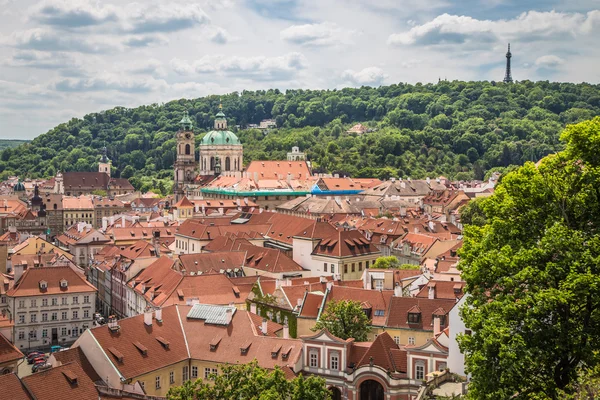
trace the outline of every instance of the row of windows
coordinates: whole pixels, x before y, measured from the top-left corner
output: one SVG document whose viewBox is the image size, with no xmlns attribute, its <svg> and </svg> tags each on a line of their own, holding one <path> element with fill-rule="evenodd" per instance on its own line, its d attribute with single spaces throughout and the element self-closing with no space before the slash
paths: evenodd
<svg viewBox="0 0 600 400">
<path fill-rule="evenodd" d="M 87 326 L 83 326 L 81 329 L 77 327 L 73 327 L 71 330 L 66 327 L 60 328 L 60 337 L 67 337 L 69 336 L 74 337 L 78 337 L 80 333 L 83 333 L 87 328 Z M 38 331 L 34 329 L 29 331 L 29 340 L 37 340 L 38 336 Z M 41 338 L 45 339 L 49 337 L 49 329 L 45 328 L 41 330 Z M 18 340 L 25 340 L 26 336 L 25 331 L 18 331 Z"/>
<path fill-rule="evenodd" d="M 359 272 L 363 270 L 363 262 L 358 262 L 358 270 Z M 356 272 L 356 263 L 351 263 L 351 272 Z M 344 273 L 348 273 L 348 264 L 344 264 Z M 370 261 L 368 260 L 366 261 L 365 262 L 365 268 L 368 269 L 370 264 L 369 265 Z"/>
<path fill-rule="evenodd" d="M 340 358 L 339 352 L 329 352 L 328 368 L 331 370 L 339 370 Z M 311 349 L 309 352 L 309 366 L 312 368 L 320 368 L 320 362 L 319 351 L 315 349 Z"/>
<path fill-rule="evenodd" d="M 415 337 L 410 336 L 409 338 L 408 336 L 408 345 L 415 345 Z M 400 345 L 400 337 L 398 336 L 394 336 L 393 338 L 396 344 Z"/>
<path fill-rule="evenodd" d="M 50 321 L 58 321 L 58 312 L 51 312 L 50 315 Z M 49 317 L 48 313 L 41 313 L 41 322 L 47 322 Z M 61 311 L 61 320 L 68 320 L 68 311 Z M 30 314 L 30 323 L 37 323 L 37 314 Z M 19 315 L 18 324 L 25 324 L 25 314 Z M 72 319 L 79 319 L 79 314 L 78 310 L 72 310 Z M 83 318 L 90 318 L 90 310 L 86 309 L 83 312 Z"/>
<path fill-rule="evenodd" d="M 83 295 L 83 304 L 90 304 L 90 295 Z M 79 304 L 79 296 L 73 296 L 71 304 L 75 305 Z M 19 300 L 18 304 L 18 308 L 25 308 L 26 304 L 26 300 Z M 51 305 L 54 306 L 58 305 L 58 298 L 54 296 L 51 300 Z M 68 297 L 61 297 L 61 305 L 68 305 Z M 41 306 L 44 307 L 48 306 L 48 298 L 41 299 Z M 37 307 L 37 299 L 30 299 L 30 307 Z"/>
<path fill-rule="evenodd" d="M 204 368 L 204 379 L 212 379 L 211 375 L 218 375 L 218 369 L 214 368 Z M 184 366 L 182 370 L 182 376 L 184 381 L 189 380 L 189 366 Z M 198 379 L 198 366 L 192 366 L 191 371 L 191 379 Z M 161 376 L 155 376 L 155 389 L 160 389 L 162 385 Z M 174 371 L 169 371 L 169 385 L 175 384 L 175 375 Z M 140 381 L 140 385 L 145 389 L 145 382 Z"/>
</svg>

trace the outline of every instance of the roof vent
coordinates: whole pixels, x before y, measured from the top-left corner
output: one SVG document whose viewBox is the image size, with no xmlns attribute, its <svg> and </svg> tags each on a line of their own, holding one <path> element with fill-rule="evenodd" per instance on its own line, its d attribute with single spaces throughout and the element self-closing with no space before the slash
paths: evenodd
<svg viewBox="0 0 600 400">
<path fill-rule="evenodd" d="M 143 344 L 138 341 L 134 342 L 133 341 L 134 346 L 139 350 L 142 355 L 147 355 L 147 351 L 148 351 L 147 347 L 143 345 Z"/>
<path fill-rule="evenodd" d="M 156 339 L 165 349 L 169 349 L 170 342 L 166 339 L 162 337 L 158 336 L 160 337 L 156 337 Z"/>
<path fill-rule="evenodd" d="M 63 374 L 67 380 L 71 385 L 75 385 L 78 383 L 78 379 L 76 374 L 71 371 L 71 370 L 66 369 L 62 371 Z"/>
</svg>

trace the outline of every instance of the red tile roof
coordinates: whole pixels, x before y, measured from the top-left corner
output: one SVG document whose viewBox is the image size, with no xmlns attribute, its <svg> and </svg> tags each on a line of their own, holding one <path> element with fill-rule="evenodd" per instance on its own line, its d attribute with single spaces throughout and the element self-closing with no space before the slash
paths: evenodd
<svg viewBox="0 0 600 400">
<path fill-rule="evenodd" d="M 323 237 L 317 246 L 313 249 L 313 254 L 322 255 L 333 257 L 348 257 L 371 254 L 377 254 L 381 251 L 378 249 L 357 230 L 347 231 L 340 229 L 331 235 L 326 237 Z"/>
<path fill-rule="evenodd" d="M 428 284 L 422 288 L 416 296 L 416 297 L 421 298 L 428 298 L 429 294 L 429 287 L 433 288 L 434 294 L 434 299 L 460 299 L 464 294 L 463 290 L 466 282 L 448 281 L 434 280 L 430 280 Z"/>
<path fill-rule="evenodd" d="M 173 269 L 175 261 L 165 256 L 162 256 L 143 270 L 134 278 L 128 282 L 129 287 L 133 288 L 136 293 L 143 296 L 149 302 L 157 306 L 162 305 L 173 293 L 183 278 L 183 274 Z"/>
<path fill-rule="evenodd" d="M 33 395 L 36 400 L 62 400 L 66 399 L 89 400 L 98 400 L 98 394 L 96 387 L 92 381 L 87 375 L 79 364 L 75 362 L 69 363 L 30 375 L 22 379 L 23 383 Z"/>
<path fill-rule="evenodd" d="M 245 252 L 245 267 L 272 273 L 291 273 L 304 272 L 305 270 L 297 263 L 287 256 L 281 251 L 276 249 L 261 247 L 243 243 L 239 243 L 232 249 Z"/>
<path fill-rule="evenodd" d="M 241 269 L 245 263 L 245 251 L 222 251 L 224 252 L 202 253 L 179 255 L 180 265 L 181 271 L 188 275 L 192 272 L 196 274 L 201 273 L 218 273 L 222 270 L 228 270 Z"/>
<path fill-rule="evenodd" d="M 182 198 L 176 203 L 171 207 L 174 208 L 192 208 L 195 206 L 194 205 L 190 200 L 189 201 L 185 195 L 183 198 Z"/>
<path fill-rule="evenodd" d="M 327 296 L 325 307 L 326 308 L 328 302 L 333 300 L 337 301 L 344 300 L 351 300 L 369 304 L 371 308 L 371 312 L 372 324 L 378 326 L 384 326 L 387 317 L 390 302 L 393 297 L 393 290 L 382 290 L 384 291 L 362 289 L 358 288 L 337 286 L 334 285 L 330 290 Z M 383 316 L 375 316 L 376 311 L 383 311 Z"/>
<path fill-rule="evenodd" d="M 82 348 L 77 347 L 62 351 L 53 353 L 54 359 L 62 364 L 66 364 L 74 362 L 80 365 L 83 370 L 90 379 L 94 382 L 96 382 L 102 379 L 97 373 L 94 369 L 89 361 L 81 349 Z"/>
<path fill-rule="evenodd" d="M 31 400 L 31 398 L 19 379 L 15 373 L 11 373 L 4 375 L 0 375 L 0 386 L 3 398 L 10 400 Z"/>
<path fill-rule="evenodd" d="M 29 269 L 25 271 L 19 280 L 9 292 L 8 295 L 13 297 L 60 294 L 67 293 L 76 293 L 95 292 L 97 289 L 82 276 L 69 267 L 60 267 L 39 268 Z M 48 284 L 46 289 L 41 289 L 40 281 L 44 281 Z M 60 283 L 63 279 L 67 281 L 67 287 L 61 287 Z"/>
<path fill-rule="evenodd" d="M 434 299 L 403 297 L 392 297 L 389 307 L 389 314 L 385 326 L 388 327 L 433 331 L 433 315 L 435 311 L 439 312 L 443 310 L 447 314 L 456 302 L 455 300 L 441 299 Z M 408 314 L 412 311 L 421 313 L 420 322 L 416 323 L 408 323 Z"/>
<path fill-rule="evenodd" d="M 195 299 L 204 304 L 227 305 L 231 303 L 236 304 L 243 304 L 245 303 L 252 288 L 252 284 L 236 284 L 234 280 L 229 278 L 223 274 L 205 274 L 192 276 L 187 275 L 183 277 L 175 289 L 162 304 L 166 306 L 174 304 L 185 304 L 189 301 Z"/>
<path fill-rule="evenodd" d="M 3 336 L 5 335 L 0 334 L 0 363 L 8 363 L 19 360 L 24 357 L 23 353 L 14 346 L 9 340 Z"/>
<path fill-rule="evenodd" d="M 300 317 L 311 318 L 317 318 L 323 301 L 324 295 L 315 293 L 306 293 L 306 297 L 304 299 L 299 315 Z"/>
<path fill-rule="evenodd" d="M 254 179 L 254 174 L 256 171 L 259 180 L 268 179 L 286 179 L 289 173 L 292 175 L 293 179 L 305 179 L 310 177 L 310 170 L 306 161 L 252 161 L 248 166 L 246 170 L 250 179 Z"/>
</svg>

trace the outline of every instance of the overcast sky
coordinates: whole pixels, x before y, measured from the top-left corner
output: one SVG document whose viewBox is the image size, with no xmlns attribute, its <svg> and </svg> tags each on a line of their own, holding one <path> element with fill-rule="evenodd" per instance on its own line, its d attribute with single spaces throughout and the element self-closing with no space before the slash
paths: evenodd
<svg viewBox="0 0 600 400">
<path fill-rule="evenodd" d="M 375 86 L 400 82 L 435 82 L 440 78 L 468 80 L 503 80 L 507 41 L 512 43 L 514 79 L 547 80 L 598 83 L 600 79 L 600 0 L 459 0 L 147 0 L 133 2 L 122 0 L 0 0 L 0 138 L 32 138 L 69 119 L 116 106 L 133 106 L 249 89 L 328 88 L 368 85 Z"/>
</svg>

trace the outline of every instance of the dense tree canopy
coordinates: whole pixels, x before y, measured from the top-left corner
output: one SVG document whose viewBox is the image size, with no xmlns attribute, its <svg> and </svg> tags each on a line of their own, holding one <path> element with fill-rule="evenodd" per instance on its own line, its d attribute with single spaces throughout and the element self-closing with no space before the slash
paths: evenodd
<svg viewBox="0 0 600 400">
<path fill-rule="evenodd" d="M 339 301 L 332 301 L 328 302 L 327 306 L 320 316 L 312 330 L 316 332 L 325 328 L 333 335 L 342 339 L 354 338 L 358 342 L 367 341 L 367 336 L 370 331 L 370 324 L 371 322 L 363 310 L 361 306 L 360 302 L 351 300 L 341 300 Z"/>
<path fill-rule="evenodd" d="M 212 375 L 213 382 L 205 382 L 201 379 L 194 381 L 187 381 L 183 386 L 171 388 L 167 395 L 167 400 L 194 400 L 198 399 L 209 400 L 235 399 L 244 400 L 326 400 L 331 398 L 331 394 L 326 387 L 324 379 L 316 376 L 305 377 L 301 375 L 291 380 L 287 380 L 282 370 L 278 367 L 270 371 L 260 367 L 257 361 L 246 364 L 232 365 L 226 365 L 221 368 L 221 373 L 217 375 Z"/>
<path fill-rule="evenodd" d="M 600 350 L 600 191 L 600 117 L 594 120 L 567 127 L 561 136 L 567 145 L 565 150 L 546 157 L 537 166 L 530 162 L 505 176 L 492 197 L 477 202 L 476 219 L 477 225 L 466 226 L 460 266 L 469 296 L 462 311 L 466 325 L 474 334 L 461 338 L 461 344 L 466 353 L 466 366 L 473 378 L 469 386 L 469 397 L 475 399 L 561 399 L 573 391 L 579 391 L 578 378 L 586 374 L 597 378 Z"/>
<path fill-rule="evenodd" d="M 540 158 L 562 148 L 557 136 L 566 124 L 579 122 L 600 114 L 600 89 L 599 85 L 523 81 L 516 84 L 485 82 L 442 81 L 437 84 L 398 84 L 376 88 L 367 87 L 330 90 L 247 91 L 222 96 L 223 106 L 231 127 L 257 123 L 263 118 L 274 118 L 280 128 L 265 134 L 257 129 L 243 130 L 237 133 L 245 147 L 245 163 L 257 159 L 284 159 L 292 146 L 297 145 L 305 151 L 317 170 L 355 176 L 384 178 L 395 176 L 419 178 L 442 174 L 455 179 L 483 178 L 490 168 L 504 168 Z M 0 179 L 12 174 L 36 177 L 48 177 L 58 171 L 95 170 L 105 142 L 117 176 L 128 176 L 137 188 L 168 190 L 175 153 L 175 133 L 184 110 L 188 110 L 196 125 L 197 143 L 212 125 L 221 97 L 210 96 L 191 100 L 181 100 L 129 109 L 121 107 L 93 114 L 61 124 L 25 145 L 0 153 Z M 363 136 L 349 135 L 344 132 L 357 121 L 377 130 Z"/>
</svg>

